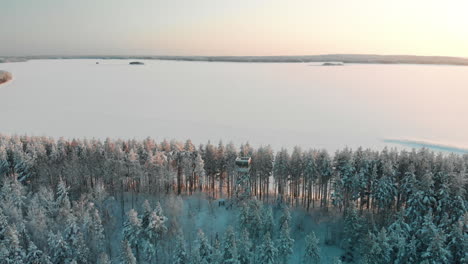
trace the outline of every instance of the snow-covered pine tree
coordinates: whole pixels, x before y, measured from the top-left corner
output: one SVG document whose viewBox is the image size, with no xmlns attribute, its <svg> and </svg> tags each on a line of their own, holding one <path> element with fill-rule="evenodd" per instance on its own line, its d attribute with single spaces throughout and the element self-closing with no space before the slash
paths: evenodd
<svg viewBox="0 0 468 264">
<path fill-rule="evenodd" d="M 64 207 L 66 202 L 69 205 L 66 207 L 71 207 L 70 204 L 68 193 L 69 189 L 66 185 L 66 184 L 61 177 L 57 186 L 56 197 L 56 205 L 57 203 L 58 207 Z"/>
<path fill-rule="evenodd" d="M 257 263 L 268 264 L 275 264 L 278 257 L 278 251 L 275 246 L 271 238 L 269 233 L 267 233 L 264 238 L 263 242 L 259 248 L 257 250 Z"/>
<path fill-rule="evenodd" d="M 223 248 L 223 264 L 240 264 L 238 256 L 237 245 L 237 243 L 235 235 L 234 230 L 232 227 L 228 227 L 225 236 Z"/>
<path fill-rule="evenodd" d="M 274 221 L 272 209 L 270 206 L 264 206 L 263 212 L 262 215 L 262 225 L 263 231 L 262 235 L 264 235 L 268 232 L 271 234 L 269 235 L 273 235 L 275 230 L 274 225 Z"/>
<path fill-rule="evenodd" d="M 343 247 L 345 251 L 344 256 L 346 261 L 351 261 L 355 258 L 356 248 L 359 244 L 361 237 L 361 231 L 362 227 L 355 207 L 352 201 L 349 206 L 345 211 L 344 228 L 344 234 Z"/>
<path fill-rule="evenodd" d="M 379 211 L 384 213 L 385 214 L 392 206 L 394 202 L 396 195 L 397 188 L 396 187 L 393 181 L 393 176 L 389 176 L 385 175 L 385 176 L 377 180 L 377 182 L 375 188 L 373 192 L 373 195 L 377 203 Z"/>
<path fill-rule="evenodd" d="M 87 227 L 87 234 L 88 232 L 87 241 L 90 248 L 91 259 L 97 259 L 105 249 L 105 240 L 104 229 L 99 212 L 96 208 L 92 207 L 89 212 L 90 216 L 90 222 L 85 224 Z"/>
<path fill-rule="evenodd" d="M 247 229 L 244 228 L 241 234 L 241 236 L 239 240 L 238 247 L 239 258 L 240 264 L 248 264 L 252 263 L 253 260 L 252 243 L 249 235 Z"/>
<path fill-rule="evenodd" d="M 51 232 L 49 233 L 48 242 L 48 254 L 50 257 L 51 262 L 54 264 L 66 263 L 70 261 L 71 261 L 70 256 L 68 255 L 70 251 L 69 246 L 67 243 L 63 238 L 61 234 L 55 234 Z"/>
<path fill-rule="evenodd" d="M 23 185 L 16 180 L 16 178 L 10 178 L 12 179 L 7 179 L 2 183 L 3 185 L 0 191 L 0 197 L 2 201 L 3 213 L 9 217 L 10 221 L 17 223 L 19 222 L 23 222 L 23 212 L 24 202 L 26 198 L 25 195 L 25 191 Z"/>
<path fill-rule="evenodd" d="M 44 232 L 48 229 L 48 222 L 53 222 L 48 216 L 45 206 L 41 204 L 41 201 L 38 194 L 35 194 L 32 199 L 30 199 L 27 207 L 26 226 L 29 232 L 31 239 L 35 241 L 39 247 L 44 248 L 47 243 L 47 237 Z"/>
<path fill-rule="evenodd" d="M 142 229 L 141 222 L 141 221 L 138 216 L 137 212 L 133 209 L 131 209 L 127 214 L 127 218 L 125 222 L 124 221 L 123 234 L 124 240 L 128 243 L 130 247 L 135 249 L 136 253 L 136 257 L 138 258 L 139 246 L 141 240 L 140 238 Z"/>
<path fill-rule="evenodd" d="M 6 147 L 2 145 L 0 145 L 0 181 L 4 182 L 3 181 L 4 177 L 8 174 L 10 165 L 8 161 L 8 157 Z"/>
<path fill-rule="evenodd" d="M 463 221 L 460 221 L 455 223 L 452 227 L 452 231 L 450 233 L 448 237 L 448 247 L 451 252 L 452 256 L 452 263 L 468 263 L 468 235 L 467 233 L 468 229 L 465 229 Z"/>
<path fill-rule="evenodd" d="M 279 152 L 276 153 L 275 160 L 273 168 L 273 175 L 275 180 L 277 184 L 278 201 L 281 205 L 284 201 L 285 197 L 287 177 L 289 176 L 289 169 L 290 157 L 288 153 L 287 149 L 282 148 Z"/>
<path fill-rule="evenodd" d="M 57 217 L 57 223 L 60 225 L 64 225 L 67 218 L 70 213 L 71 215 L 71 205 L 68 194 L 68 188 L 65 183 L 61 178 L 58 184 L 57 188 L 55 204 L 55 209 L 54 211 L 58 214 Z"/>
<path fill-rule="evenodd" d="M 290 233 L 288 221 L 285 221 L 282 226 L 281 229 L 279 237 L 277 240 L 276 246 L 278 251 L 278 258 L 280 259 L 280 263 L 284 263 L 284 264 L 288 263 L 288 259 L 290 255 L 292 255 L 293 251 L 294 239 L 291 238 Z"/>
<path fill-rule="evenodd" d="M 411 233 L 411 229 L 409 225 L 404 221 L 404 214 L 402 210 L 398 215 L 398 217 L 388 228 L 388 234 L 389 243 L 391 247 L 391 255 L 390 257 L 392 261 L 396 262 L 397 258 L 400 262 L 409 258 L 409 254 L 407 244 L 409 240 Z"/>
<path fill-rule="evenodd" d="M 154 261 L 157 257 L 157 252 L 159 245 L 160 241 L 165 233 L 167 232 L 167 228 L 165 224 L 167 219 L 163 214 L 161 206 L 158 201 L 154 211 L 149 215 L 148 223 L 146 227 L 142 230 L 143 242 L 144 240 L 142 247 L 146 257 L 147 261 Z"/>
<path fill-rule="evenodd" d="M 176 239 L 175 243 L 176 243 L 175 247 L 175 251 L 173 255 L 174 258 L 173 261 L 174 264 L 187 264 L 190 262 L 189 261 L 186 250 L 185 243 L 183 235 L 181 231 L 179 231 L 176 237 Z"/>
<path fill-rule="evenodd" d="M 342 264 L 343 262 L 339 259 L 341 258 L 335 257 L 334 257 L 332 261 L 332 264 Z"/>
<path fill-rule="evenodd" d="M 200 228 L 197 235 L 196 246 L 195 250 L 197 251 L 197 255 L 199 256 L 199 262 L 196 263 L 198 264 L 203 264 L 210 263 L 211 259 L 212 252 L 212 248 L 208 242 L 208 241 L 204 233 Z"/>
<path fill-rule="evenodd" d="M 35 244 L 31 241 L 29 243 L 28 252 L 25 261 L 25 263 L 32 264 L 52 264 L 48 255 L 43 252 L 37 248 Z"/>
<path fill-rule="evenodd" d="M 68 248 L 69 252 L 67 254 L 68 257 L 77 261 L 81 263 L 86 261 L 89 256 L 89 251 L 84 240 L 83 235 L 77 223 L 77 218 L 71 213 L 67 215 L 65 229 L 63 233 L 63 237 L 67 244 L 68 244 Z"/>
<path fill-rule="evenodd" d="M 250 235 L 251 235 L 252 240 L 256 241 L 260 239 L 262 236 L 262 219 L 261 215 L 263 204 L 259 201 L 254 198 L 250 200 L 249 199 L 248 203 L 247 218 L 245 222 L 245 226 L 248 230 Z"/>
<path fill-rule="evenodd" d="M 448 263 L 451 257 L 451 253 L 446 247 L 446 236 L 443 230 L 440 230 L 433 222 L 433 217 L 431 209 L 424 217 L 424 221 L 421 227 L 416 234 L 418 239 L 418 252 L 421 252 L 420 259 L 421 262 L 425 262 L 429 264 L 442 263 Z"/>
<path fill-rule="evenodd" d="M 143 204 L 143 214 L 141 218 L 141 224 L 143 229 L 147 227 L 149 223 L 150 216 L 153 211 L 153 210 L 150 205 L 148 200 L 145 200 Z"/>
<path fill-rule="evenodd" d="M 377 235 L 371 234 L 372 242 L 373 242 L 371 246 L 367 255 L 367 258 L 370 263 L 381 264 L 383 264 L 390 263 L 390 259 L 391 249 L 387 235 L 387 231 L 383 228 L 379 231 Z"/>
<path fill-rule="evenodd" d="M 288 224 L 290 223 L 292 218 L 290 213 L 289 208 L 286 204 L 283 204 L 281 210 L 282 208 L 282 214 L 279 220 L 279 227 L 280 231 L 283 225 L 283 224 L 287 222 Z"/>
<path fill-rule="evenodd" d="M 212 248 L 212 252 L 211 263 L 214 264 L 223 264 L 223 260 L 224 254 L 220 239 L 218 233 L 216 233 Z"/>
<path fill-rule="evenodd" d="M 2 206 L 1 208 L 0 206 L 0 241 L 3 241 L 5 237 L 5 233 L 7 229 L 8 223 L 6 215 L 3 212 Z"/>
<path fill-rule="evenodd" d="M 305 241 L 305 249 L 303 263 L 306 264 L 319 264 L 320 262 L 320 249 L 318 245 L 319 243 L 319 239 L 318 239 L 313 231 L 312 230 L 310 234 L 306 236 Z"/>
<path fill-rule="evenodd" d="M 6 229 L 2 243 L 4 243 L 6 247 L 5 247 L 8 253 L 7 254 L 3 253 L 2 254 L 4 258 L 5 263 L 12 264 L 23 264 L 25 259 L 26 255 L 22 247 L 21 248 L 20 239 L 18 233 L 15 226 L 11 225 L 9 225 Z"/>
<path fill-rule="evenodd" d="M 137 264 L 137 261 L 134 255 L 131 247 L 129 243 L 125 238 L 122 242 L 121 254 L 120 258 L 121 262 L 121 264 Z"/>
<path fill-rule="evenodd" d="M 97 264 L 111 264 L 111 262 L 107 254 L 105 253 L 101 253 L 97 259 Z"/>
</svg>

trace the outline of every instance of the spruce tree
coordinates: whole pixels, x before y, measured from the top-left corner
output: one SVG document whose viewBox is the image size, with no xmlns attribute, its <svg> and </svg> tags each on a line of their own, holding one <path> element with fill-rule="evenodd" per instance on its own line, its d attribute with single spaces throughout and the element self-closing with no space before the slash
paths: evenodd
<svg viewBox="0 0 468 264">
<path fill-rule="evenodd" d="M 137 212 L 133 209 L 131 209 L 127 214 L 127 218 L 125 222 L 124 223 L 123 232 L 123 236 L 125 241 L 131 248 L 135 248 L 136 252 L 136 256 L 138 259 L 138 254 L 140 241 L 141 231 L 141 221 L 138 216 Z"/>
<path fill-rule="evenodd" d="M 176 241 L 174 257 L 173 263 L 176 264 L 188 264 L 189 262 L 187 255 L 184 238 L 181 232 L 178 232 L 178 233 L 176 237 Z"/>
<path fill-rule="evenodd" d="M 107 254 L 105 253 L 101 253 L 98 258 L 97 260 L 97 264 L 111 264 L 111 262 Z"/>
<path fill-rule="evenodd" d="M 208 241 L 204 233 L 200 228 L 197 235 L 196 246 L 196 250 L 199 257 L 199 263 L 201 264 L 210 263 L 211 259 L 212 252 L 212 248 L 208 242 Z"/>
<path fill-rule="evenodd" d="M 127 240 L 123 240 L 122 242 L 121 251 L 121 257 L 120 255 L 121 264 L 137 264 L 137 261 L 134 255 L 130 245 L 128 241 Z"/>
<path fill-rule="evenodd" d="M 234 231 L 232 227 L 228 227 L 225 236 L 223 248 L 224 248 L 223 253 L 223 263 L 226 264 L 240 264 L 239 257 L 238 259 L 237 243 Z"/>
<path fill-rule="evenodd" d="M 269 206 L 264 206 L 264 208 L 262 216 L 262 221 L 263 233 L 262 235 L 266 234 L 268 232 L 271 234 L 275 233 L 274 232 L 274 221 L 273 217 L 272 208 Z"/>
<path fill-rule="evenodd" d="M 345 250 L 345 259 L 352 262 L 355 257 L 356 248 L 359 244 L 361 233 L 361 224 L 356 210 L 354 206 L 354 203 L 350 203 L 350 206 L 346 209 L 345 213 L 344 226 L 344 237 L 343 246 Z"/>
<path fill-rule="evenodd" d="M 308 235 L 306 236 L 305 241 L 305 249 L 303 263 L 306 264 L 319 264 L 320 262 L 320 249 L 318 245 L 319 244 L 319 240 L 316 236 L 314 232 L 313 231 Z"/>
<path fill-rule="evenodd" d="M 264 240 L 260 247 L 258 248 L 257 253 L 257 263 L 268 264 L 275 264 L 276 261 L 278 257 L 278 251 L 273 242 L 271 238 L 269 233 L 267 233 L 264 238 Z"/>
<path fill-rule="evenodd" d="M 248 264 L 252 263 L 253 260 L 252 243 L 249 235 L 247 229 L 244 228 L 241 234 L 239 241 L 238 249 L 239 257 L 240 264 Z"/>
<path fill-rule="evenodd" d="M 25 263 L 32 264 L 51 264 L 51 262 L 49 256 L 42 251 L 37 248 L 35 244 L 31 241 L 29 243 L 28 252 L 25 261 Z"/>
<path fill-rule="evenodd" d="M 293 240 L 290 236 L 289 224 L 286 220 L 281 227 L 280 235 L 278 239 L 276 245 L 277 243 L 278 256 L 280 260 L 281 263 L 287 263 L 288 261 L 289 256 L 292 255 L 293 251 L 294 239 Z"/>
</svg>

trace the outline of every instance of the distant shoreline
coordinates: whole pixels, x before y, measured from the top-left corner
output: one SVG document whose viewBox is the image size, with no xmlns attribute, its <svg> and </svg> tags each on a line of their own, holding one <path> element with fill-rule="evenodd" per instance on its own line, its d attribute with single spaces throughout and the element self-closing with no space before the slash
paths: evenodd
<svg viewBox="0 0 468 264">
<path fill-rule="evenodd" d="M 98 59 L 102 60 L 109 59 L 122 59 L 145 60 L 162 60 L 185 61 L 220 62 L 234 62 L 257 63 L 292 63 L 333 62 L 363 64 L 412 64 L 443 65 L 468 66 L 468 58 L 441 56 L 424 56 L 402 55 L 377 55 L 355 54 L 328 54 L 326 55 L 283 56 L 100 56 L 96 55 L 84 56 L 26 56 L 18 57 L 10 56 L 0 57 L 0 62 L 24 62 L 29 60 L 46 59 Z"/>
<path fill-rule="evenodd" d="M 432 149 L 432 150 L 448 152 L 462 154 L 468 154 L 468 149 L 463 147 L 441 143 L 422 140 L 401 139 L 397 139 L 387 138 L 388 139 L 383 139 L 383 142 L 397 144 L 415 148 L 420 148 L 422 147 Z"/>
<path fill-rule="evenodd" d="M 0 71 L 0 85 L 8 82 L 8 81 L 12 80 L 12 74 L 8 72 L 4 71 Z"/>
</svg>

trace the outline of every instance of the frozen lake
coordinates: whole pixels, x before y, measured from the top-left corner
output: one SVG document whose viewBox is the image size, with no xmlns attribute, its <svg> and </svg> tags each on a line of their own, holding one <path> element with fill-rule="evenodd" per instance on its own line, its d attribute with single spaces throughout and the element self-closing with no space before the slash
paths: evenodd
<svg viewBox="0 0 468 264">
<path fill-rule="evenodd" d="M 221 139 L 225 142 L 232 141 L 237 144 L 248 141 L 255 146 L 270 144 L 275 148 L 299 145 L 305 148 L 325 148 L 331 151 L 348 146 L 354 148 L 358 146 L 380 148 L 386 145 L 395 147 L 395 141 L 385 143 L 384 139 L 411 140 L 407 145 L 416 146 L 423 141 L 437 148 L 438 144 L 468 148 L 468 67 L 425 65 L 363 65 L 357 64 L 329 67 L 296 63 L 236 63 L 212 62 L 144 61 L 145 65 L 128 65 L 128 60 L 96 60 L 33 60 L 28 62 L 0 64 L 0 69 L 13 73 L 13 81 L 0 86 L 0 133 L 75 137 L 102 138 L 109 137 L 171 139 L 183 140 L 190 138 L 196 143 L 217 142 Z"/>
</svg>

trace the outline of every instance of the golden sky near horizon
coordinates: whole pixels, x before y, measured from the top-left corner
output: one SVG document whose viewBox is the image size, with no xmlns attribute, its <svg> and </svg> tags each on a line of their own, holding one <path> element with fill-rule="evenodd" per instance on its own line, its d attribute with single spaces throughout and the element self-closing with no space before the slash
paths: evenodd
<svg viewBox="0 0 468 264">
<path fill-rule="evenodd" d="M 0 18 L 0 55 L 38 55 L 53 54 L 74 55 L 97 54 L 206 55 L 296 55 L 342 53 L 434 55 L 468 57 L 468 1 L 460 0 L 395 0 L 391 1 L 375 0 L 329 0 L 325 1 L 297 0 L 284 1 L 274 0 L 231 1 L 213 0 L 102 0 L 98 1 L 46 0 L 41 1 L 27 0 L 0 0 L 3 12 Z"/>
</svg>

